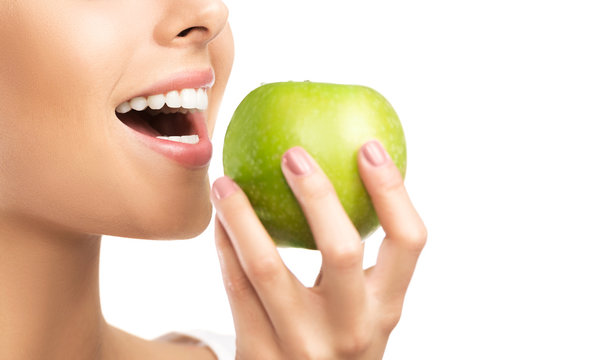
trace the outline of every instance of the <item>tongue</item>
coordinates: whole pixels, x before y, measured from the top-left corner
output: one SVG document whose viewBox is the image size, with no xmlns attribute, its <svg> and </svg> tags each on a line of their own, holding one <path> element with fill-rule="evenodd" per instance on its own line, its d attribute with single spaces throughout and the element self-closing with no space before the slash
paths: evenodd
<svg viewBox="0 0 607 360">
<path fill-rule="evenodd" d="M 154 137 L 163 135 L 152 127 L 149 122 L 145 120 L 142 112 L 136 111 L 130 111 L 125 114 L 120 114 L 120 120 L 125 124 L 135 130 L 141 133 Z"/>
</svg>

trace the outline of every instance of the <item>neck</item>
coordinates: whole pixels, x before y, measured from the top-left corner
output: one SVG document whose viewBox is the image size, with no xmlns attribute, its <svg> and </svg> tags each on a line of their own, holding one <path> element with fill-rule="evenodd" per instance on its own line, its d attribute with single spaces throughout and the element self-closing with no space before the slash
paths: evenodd
<svg viewBox="0 0 607 360">
<path fill-rule="evenodd" d="M 102 315 L 99 296 L 99 258 L 101 235 L 78 234 L 27 218 L 0 214 L 0 359 L 101 359 L 108 327 Z"/>
</svg>

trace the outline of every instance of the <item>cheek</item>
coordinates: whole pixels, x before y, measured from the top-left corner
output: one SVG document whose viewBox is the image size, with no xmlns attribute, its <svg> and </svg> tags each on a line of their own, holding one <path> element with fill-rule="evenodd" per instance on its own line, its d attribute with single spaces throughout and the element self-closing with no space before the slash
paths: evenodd
<svg viewBox="0 0 607 360">
<path fill-rule="evenodd" d="M 0 101 L 3 116 L 0 120 L 3 128 L 10 129 L 11 139 L 10 148 L 21 147 L 27 148 L 55 146 L 59 147 L 80 145 L 92 132 L 82 131 L 85 126 L 100 124 L 98 119 L 90 118 L 87 114 L 106 115 L 108 103 L 103 89 L 111 89 L 110 79 L 117 79 L 116 69 L 121 68 L 112 54 L 120 50 L 114 47 L 120 35 L 115 24 L 108 23 L 102 16 L 80 16 L 67 8 L 64 16 L 48 15 L 58 11 L 45 10 L 46 1 L 36 5 L 40 8 L 29 10 L 38 17 L 34 19 L 17 14 L 10 27 L 3 28 L 1 47 L 8 50 L 5 56 L 0 56 L 0 88 L 3 95 Z"/>
<path fill-rule="evenodd" d="M 43 184 L 51 188 L 57 179 L 63 177 L 64 184 L 79 176 L 75 168 L 85 162 L 84 150 L 95 146 L 95 136 L 101 119 L 108 116 L 103 111 L 105 103 L 94 97 L 103 98 L 95 91 L 110 87 L 102 82 L 116 76 L 102 76 L 113 68 L 107 55 L 114 37 L 111 24 L 95 22 L 95 17 L 84 17 L 82 21 L 67 8 L 64 17 L 57 15 L 57 11 L 46 8 L 50 2 L 36 3 L 37 8 L 27 9 L 25 4 L 2 29 L 0 45 L 3 49 L 9 49 L 0 58 L 0 91 L 1 127 L 3 131 L 0 135 L 0 159 L 6 170 L 2 179 L 6 186 L 9 181 L 21 190 L 32 184 L 30 191 L 36 193 L 41 187 L 33 184 Z M 86 29 L 105 29 L 105 41 L 94 32 Z"/>
</svg>

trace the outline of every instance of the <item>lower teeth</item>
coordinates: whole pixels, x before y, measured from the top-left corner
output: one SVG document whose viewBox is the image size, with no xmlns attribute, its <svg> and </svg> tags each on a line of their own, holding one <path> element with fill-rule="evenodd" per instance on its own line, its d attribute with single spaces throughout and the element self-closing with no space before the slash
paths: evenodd
<svg viewBox="0 0 607 360">
<path fill-rule="evenodd" d="M 198 135 L 188 135 L 186 136 L 156 136 L 156 138 L 161 139 L 184 143 L 192 144 L 196 144 L 200 141 Z"/>
</svg>

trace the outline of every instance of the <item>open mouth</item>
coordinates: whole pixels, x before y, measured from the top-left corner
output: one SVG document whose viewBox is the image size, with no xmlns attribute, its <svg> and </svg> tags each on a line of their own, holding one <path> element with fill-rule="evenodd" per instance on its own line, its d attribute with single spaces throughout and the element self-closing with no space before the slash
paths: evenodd
<svg viewBox="0 0 607 360">
<path fill-rule="evenodd" d="M 199 137 L 197 120 L 206 110 L 208 104 L 207 91 L 206 87 L 198 89 L 184 89 L 180 91 L 171 91 L 166 94 L 161 94 L 145 97 L 136 97 L 119 105 L 115 110 L 116 115 L 121 122 L 139 133 L 161 139 L 185 143 L 195 144 L 199 142 Z"/>
<path fill-rule="evenodd" d="M 192 110 L 180 108 L 169 108 L 165 105 L 161 110 L 153 110 L 147 109 L 144 111 L 139 111 L 131 110 L 125 113 L 116 112 L 117 117 L 126 125 L 135 130 L 146 135 L 154 137 L 184 136 L 195 135 L 197 136 L 196 129 L 190 114 L 200 110 Z"/>
</svg>

